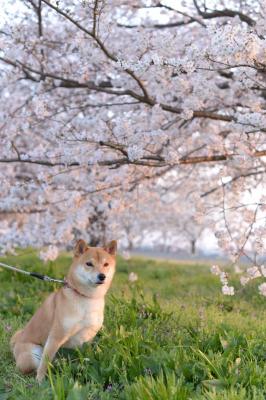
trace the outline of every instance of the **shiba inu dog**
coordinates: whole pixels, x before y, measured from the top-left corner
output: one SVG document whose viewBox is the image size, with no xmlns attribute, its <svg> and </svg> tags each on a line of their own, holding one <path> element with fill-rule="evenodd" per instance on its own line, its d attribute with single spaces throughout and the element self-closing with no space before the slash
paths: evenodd
<svg viewBox="0 0 266 400">
<path fill-rule="evenodd" d="M 10 342 L 15 359 L 17 367 L 22 373 L 27 374 L 37 371 L 37 379 L 40 383 L 47 373 L 47 363 L 52 361 L 59 347 L 74 348 L 93 339 L 102 326 L 104 314 L 105 295 L 110 286 L 115 272 L 117 242 L 112 240 L 105 248 L 88 247 L 84 240 L 79 240 L 75 247 L 73 261 L 66 278 L 66 285 L 50 295 L 36 312 L 24 328 L 15 333 Z"/>
</svg>

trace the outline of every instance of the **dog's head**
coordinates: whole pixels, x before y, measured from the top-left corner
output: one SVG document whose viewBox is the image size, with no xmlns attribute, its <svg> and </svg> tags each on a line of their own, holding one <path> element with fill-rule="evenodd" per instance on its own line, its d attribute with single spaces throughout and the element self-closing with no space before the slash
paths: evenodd
<svg viewBox="0 0 266 400">
<path fill-rule="evenodd" d="M 115 270 L 116 260 L 117 242 L 113 240 L 104 247 L 103 248 L 93 247 L 89 247 L 84 240 L 79 240 L 74 249 L 74 258 L 67 279 L 73 286 L 84 294 L 96 290 L 98 291 L 101 286 L 101 292 L 106 292 L 110 286 Z"/>
</svg>

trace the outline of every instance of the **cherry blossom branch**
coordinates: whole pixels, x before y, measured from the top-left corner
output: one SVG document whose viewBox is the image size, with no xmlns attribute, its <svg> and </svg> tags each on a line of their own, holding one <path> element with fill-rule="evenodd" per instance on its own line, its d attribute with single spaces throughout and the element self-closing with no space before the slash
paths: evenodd
<svg viewBox="0 0 266 400">
<path fill-rule="evenodd" d="M 193 0 L 194 5 L 198 13 L 202 18 L 206 19 L 210 19 L 224 17 L 228 17 L 233 18 L 237 16 L 241 19 L 240 20 L 246 23 L 250 26 L 254 26 L 255 25 L 255 21 L 250 17 L 238 11 L 231 10 L 226 8 L 222 10 L 215 10 L 211 12 L 202 11 L 197 2 L 197 0 Z"/>
<path fill-rule="evenodd" d="M 225 204 L 225 188 L 222 184 L 222 210 L 224 222 L 226 229 L 231 240 L 233 242 L 234 240 L 232 236 L 231 230 L 230 229 L 229 224 L 227 220 Z M 221 182 L 223 185 L 222 179 Z"/>
<path fill-rule="evenodd" d="M 94 1 L 93 16 L 93 25 L 92 32 L 93 36 L 96 36 L 97 24 L 98 8 L 98 0 L 96 0 Z"/>
<path fill-rule="evenodd" d="M 38 0 L 37 14 L 38 16 L 38 29 L 39 37 L 42 37 L 43 35 L 42 17 L 42 5 L 41 0 Z"/>
<path fill-rule="evenodd" d="M 231 184 L 236 181 L 242 178 L 259 175 L 266 173 L 266 172 L 265 168 L 264 170 L 254 171 L 247 173 L 243 173 L 234 177 L 229 181 L 221 184 L 224 187 Z M 214 193 L 215 192 L 220 189 L 221 189 L 221 185 L 213 188 L 202 194 L 201 195 L 202 198 Z"/>
<path fill-rule="evenodd" d="M 154 167 L 165 167 L 169 165 L 181 165 L 196 164 L 214 162 L 224 161 L 233 158 L 235 154 L 220 154 L 216 155 L 201 156 L 187 157 L 182 157 L 175 162 L 168 162 L 163 158 L 159 156 L 149 156 L 143 157 L 139 160 L 131 160 L 126 157 L 122 158 L 106 160 L 98 162 L 98 165 L 105 166 L 118 166 L 130 164 L 135 165 Z M 21 155 L 21 158 L 4 158 L 0 159 L 0 163 L 22 163 L 37 164 L 50 167 L 66 166 L 69 167 L 82 165 L 77 160 L 69 163 L 59 162 L 54 162 L 47 160 L 35 160 L 28 158 L 23 158 Z M 253 153 L 253 157 L 258 158 L 266 156 L 266 150 L 261 151 L 256 151 Z M 122 151 L 120 145 L 113 145 L 108 147 L 112 147 L 116 150 Z"/>
<path fill-rule="evenodd" d="M 219 68 L 219 70 L 223 70 L 235 68 L 239 68 L 241 67 L 254 69 L 258 71 L 262 72 L 266 71 L 266 65 L 262 63 L 255 63 L 254 61 L 254 65 L 245 63 L 231 64 L 231 65 L 225 62 L 220 61 L 213 59 L 208 55 L 208 60 L 214 63 L 224 66 L 224 68 Z"/>
<path fill-rule="evenodd" d="M 93 29 L 94 30 L 90 31 L 82 26 L 78 21 L 76 21 L 69 15 L 60 9 L 56 6 L 52 5 L 49 1 L 45 0 L 40 0 L 43 2 L 48 6 L 55 10 L 58 13 L 77 27 L 92 38 L 93 38 L 99 47 L 103 52 L 106 56 L 108 58 L 113 61 L 117 63 L 119 61 L 117 57 L 109 51 L 105 45 L 96 34 L 95 21 L 96 16 L 94 13 L 94 18 Z M 133 78 L 137 83 L 143 93 L 144 97 L 149 100 L 149 96 L 147 91 L 140 79 L 136 76 L 134 72 L 129 69 L 125 69 L 125 72 Z"/>
<path fill-rule="evenodd" d="M 55 88 L 61 87 L 75 89 L 73 88 L 87 89 L 98 92 L 119 96 L 128 96 L 133 98 L 141 102 L 150 106 L 153 106 L 157 104 L 156 101 L 146 97 L 138 94 L 130 89 L 108 88 L 97 85 L 93 82 L 89 81 L 82 83 L 74 79 L 66 78 L 60 76 L 53 73 L 47 72 L 42 72 L 35 69 L 19 61 L 14 61 L 0 56 L 0 60 L 14 67 L 22 68 L 23 72 L 26 70 L 39 75 L 57 80 L 61 83 L 55 85 Z M 191 118 L 206 118 L 214 120 L 218 120 L 230 122 L 235 120 L 234 116 L 230 115 L 224 115 L 206 110 L 194 110 Z M 180 114 L 184 111 L 182 108 L 176 107 L 163 103 L 159 103 L 160 107 L 164 110 L 173 113 Z M 31 78 L 28 74 L 27 79 L 31 79 Z M 32 80 L 36 82 L 36 79 L 33 78 Z"/>
<path fill-rule="evenodd" d="M 145 25 L 141 24 L 143 25 L 135 24 L 136 25 L 122 24 L 118 23 L 117 26 L 122 28 L 126 28 L 129 29 L 142 27 L 143 28 L 158 29 L 162 29 L 173 28 L 187 25 L 195 22 L 199 23 L 203 26 L 205 26 L 204 24 L 199 21 L 195 18 L 191 18 L 191 19 L 187 21 L 183 21 L 171 22 L 165 24 L 161 24 Z"/>
<path fill-rule="evenodd" d="M 37 209 L 30 209 L 26 210 L 19 208 L 21 209 L 11 210 L 8 209 L 4 210 L 0 210 L 0 216 L 2 215 L 6 216 L 10 215 L 27 214 L 34 214 L 47 212 L 47 208 Z"/>
<path fill-rule="evenodd" d="M 254 226 L 256 222 L 256 219 L 259 207 L 260 204 L 257 204 L 256 209 L 255 209 L 252 222 L 248 228 L 243 242 L 241 246 L 238 250 L 237 260 L 236 258 L 235 262 L 237 262 L 238 261 L 241 256 L 241 255 L 245 255 L 246 257 L 250 259 L 251 263 L 252 262 L 254 261 L 248 256 L 244 250 L 250 236 L 253 230 Z"/>
<path fill-rule="evenodd" d="M 145 25 L 141 25 L 119 24 L 117 25 L 126 28 L 133 28 L 143 26 L 141 27 L 160 29 L 168 28 L 172 28 L 186 25 L 190 24 L 194 22 L 198 23 L 205 28 L 206 26 L 197 16 L 193 16 L 181 11 L 174 8 L 168 5 L 157 3 L 159 4 L 149 6 L 139 7 L 132 7 L 140 9 L 147 8 L 163 8 L 176 13 L 184 16 L 189 19 L 187 21 L 185 20 L 167 23 L 163 24 L 154 24 L 150 26 Z M 229 9 L 217 10 L 212 11 L 214 12 L 203 12 L 198 5 L 196 1 L 194 1 L 194 5 L 198 13 L 202 19 L 212 19 L 225 17 L 233 18 L 237 16 L 241 19 L 240 20 L 246 23 L 250 26 L 254 26 L 255 22 L 252 18 L 240 12 Z"/>
</svg>

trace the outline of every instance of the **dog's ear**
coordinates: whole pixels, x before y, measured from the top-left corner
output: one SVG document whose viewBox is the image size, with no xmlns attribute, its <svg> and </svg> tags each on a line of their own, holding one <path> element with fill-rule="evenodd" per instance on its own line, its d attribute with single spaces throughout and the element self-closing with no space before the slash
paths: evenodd
<svg viewBox="0 0 266 400">
<path fill-rule="evenodd" d="M 112 240 L 112 241 L 108 243 L 108 244 L 104 246 L 104 250 L 110 254 L 112 255 L 116 255 L 117 249 L 117 242 L 116 240 Z"/>
<path fill-rule="evenodd" d="M 88 246 L 86 242 L 82 239 L 81 239 L 79 240 L 78 240 L 74 248 L 74 256 L 78 257 L 79 256 L 83 254 L 88 248 Z"/>
</svg>

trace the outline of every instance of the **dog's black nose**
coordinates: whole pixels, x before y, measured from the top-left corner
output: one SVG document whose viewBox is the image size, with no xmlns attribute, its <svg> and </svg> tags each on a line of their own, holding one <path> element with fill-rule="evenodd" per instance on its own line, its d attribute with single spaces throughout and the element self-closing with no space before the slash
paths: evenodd
<svg viewBox="0 0 266 400">
<path fill-rule="evenodd" d="M 99 275 L 98 273 L 98 278 L 100 281 L 104 281 L 106 277 L 106 275 L 102 273 L 100 273 Z"/>
</svg>

